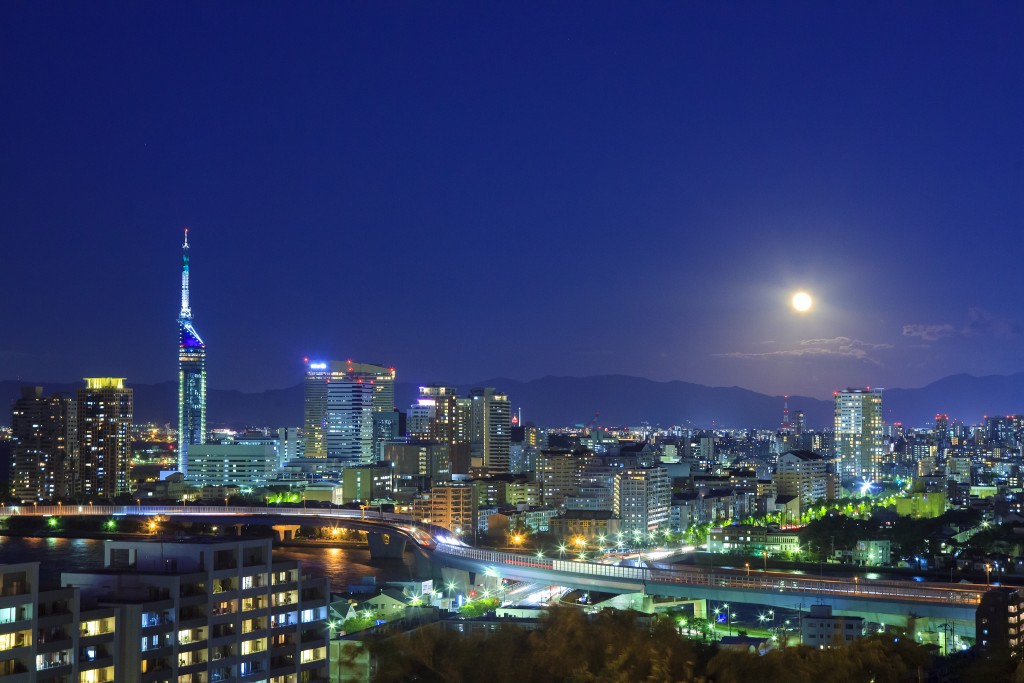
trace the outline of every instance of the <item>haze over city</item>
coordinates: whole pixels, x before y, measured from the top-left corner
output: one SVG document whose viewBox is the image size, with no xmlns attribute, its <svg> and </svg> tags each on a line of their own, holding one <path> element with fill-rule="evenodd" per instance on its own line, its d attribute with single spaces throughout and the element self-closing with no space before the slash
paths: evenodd
<svg viewBox="0 0 1024 683">
<path fill-rule="evenodd" d="M 0 378 L 46 382 L 109 373 L 141 384 L 175 379 L 175 359 L 166 342 L 175 335 L 182 227 L 192 228 L 193 310 L 209 348 L 209 385 L 251 391 L 297 384 L 305 357 L 355 358 L 395 365 L 403 382 L 428 382 L 617 373 L 825 398 L 842 386 L 916 387 L 954 373 L 1005 374 L 1020 371 L 1024 348 L 1018 291 L 1024 97 L 1017 83 L 1021 5 L 745 3 L 640 7 L 593 2 L 508 9 L 471 3 L 436 5 L 328 4 L 293 12 L 285 5 L 180 5 L 11 3 L 0 8 L 0 87 L 6 106 L 0 193 L 6 252 L 3 287 L 9 296 L 9 332 L 0 343 Z M 789 301 L 798 290 L 813 296 L 811 311 L 796 313 Z"/>
</svg>

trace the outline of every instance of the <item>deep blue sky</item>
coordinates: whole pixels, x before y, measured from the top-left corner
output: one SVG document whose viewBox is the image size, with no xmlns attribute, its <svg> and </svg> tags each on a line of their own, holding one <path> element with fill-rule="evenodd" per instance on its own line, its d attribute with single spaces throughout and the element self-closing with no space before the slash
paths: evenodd
<svg viewBox="0 0 1024 683">
<path fill-rule="evenodd" d="M 843 385 L 916 386 L 956 372 L 1005 373 L 1024 370 L 1024 125 L 1024 5 L 1017 3 L 393 3 L 86 3 L 6 2 L 0 6 L 0 210 L 5 255 L 0 278 L 6 312 L 0 343 L 0 377 L 55 381 L 108 373 L 144 383 L 175 379 L 181 228 L 191 226 L 195 324 L 207 341 L 211 386 L 251 390 L 295 384 L 305 355 L 395 364 L 401 380 L 462 382 L 485 378 L 618 373 L 822 396 Z M 815 312 L 798 317 L 786 303 L 798 286 L 816 296 Z"/>
</svg>

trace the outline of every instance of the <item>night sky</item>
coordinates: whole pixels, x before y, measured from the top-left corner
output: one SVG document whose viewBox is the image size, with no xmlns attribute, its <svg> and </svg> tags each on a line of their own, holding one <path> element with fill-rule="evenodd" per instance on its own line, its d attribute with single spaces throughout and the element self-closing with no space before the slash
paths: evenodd
<svg viewBox="0 0 1024 683">
<path fill-rule="evenodd" d="M 1008 373 L 1024 370 L 1024 41 L 1024 3 L 740 3 L 266 3 L 12 2 L 0 3 L 0 207 L 5 256 L 0 277 L 6 315 L 0 342 L 0 378 L 49 382 L 110 374 L 141 383 L 175 380 L 182 228 L 190 226 L 194 323 L 207 342 L 210 386 L 251 391 L 299 383 L 303 357 L 348 358 L 397 366 L 400 380 L 419 382 L 619 373 L 824 397 L 847 384 L 912 388 L 953 373 Z M 798 288 L 812 293 L 816 307 L 801 316 L 787 302 Z"/>
</svg>

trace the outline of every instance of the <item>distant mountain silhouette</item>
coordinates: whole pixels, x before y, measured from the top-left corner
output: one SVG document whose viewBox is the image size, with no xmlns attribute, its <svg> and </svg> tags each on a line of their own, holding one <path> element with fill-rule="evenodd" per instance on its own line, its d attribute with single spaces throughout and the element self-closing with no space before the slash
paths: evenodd
<svg viewBox="0 0 1024 683">
<path fill-rule="evenodd" d="M 522 409 L 523 420 L 546 426 L 589 424 L 597 413 L 599 425 L 610 426 L 649 424 L 773 428 L 781 423 L 783 397 L 762 394 L 738 387 L 713 387 L 681 381 L 660 382 L 621 374 L 584 377 L 545 377 L 528 381 L 497 378 L 460 386 L 463 393 L 474 386 L 492 386 L 508 393 L 515 409 Z M 945 413 L 969 424 L 979 422 L 985 415 L 1024 414 L 1024 372 L 1008 376 L 996 375 L 979 377 L 963 374 L 951 376 L 917 389 L 887 389 L 884 393 L 884 414 L 887 422 L 901 422 L 908 426 L 923 426 L 934 420 L 935 413 Z M 208 396 L 208 419 L 211 426 L 268 426 L 301 425 L 303 409 L 303 389 L 301 383 L 289 388 L 253 393 L 212 389 Z M 131 385 L 135 390 L 135 418 L 137 422 L 176 423 L 176 382 Z M 789 396 L 790 410 L 805 410 L 808 426 L 818 430 L 832 425 L 833 401 L 801 396 Z M 9 380 L 0 382 L 0 424 L 10 424 L 9 406 L 20 396 L 20 387 L 34 383 Z M 417 385 L 399 382 L 396 386 L 396 402 L 403 411 L 416 399 Z M 82 385 L 78 383 L 40 383 L 47 393 L 62 391 L 72 394 Z"/>
</svg>

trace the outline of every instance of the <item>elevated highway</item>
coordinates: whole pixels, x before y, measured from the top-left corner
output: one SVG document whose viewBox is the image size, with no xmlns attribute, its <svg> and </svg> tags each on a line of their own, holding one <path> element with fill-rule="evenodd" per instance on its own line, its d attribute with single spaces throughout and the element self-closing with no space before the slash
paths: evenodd
<svg viewBox="0 0 1024 683">
<path fill-rule="evenodd" d="M 831 605 L 835 614 L 857 615 L 878 623 L 904 625 L 909 615 L 939 623 L 948 623 L 973 634 L 977 606 L 988 586 L 972 584 L 922 583 L 907 581 L 863 580 L 859 578 L 817 578 L 789 573 L 665 566 L 633 567 L 492 551 L 440 542 L 433 551 L 434 560 L 447 566 L 494 576 L 611 593 L 633 592 L 690 600 L 708 600 L 724 603 L 750 603 L 780 608 L 805 610 L 811 604 L 825 602 Z"/>
</svg>

